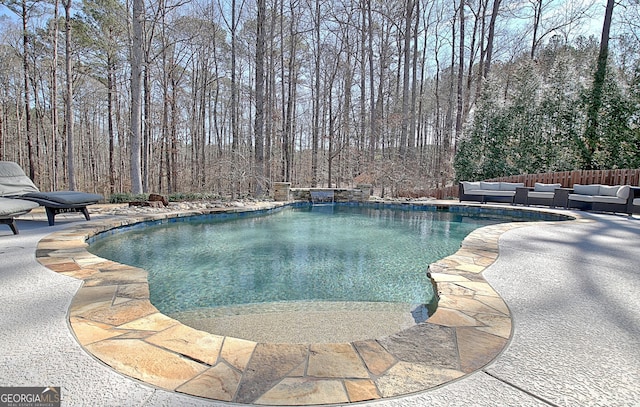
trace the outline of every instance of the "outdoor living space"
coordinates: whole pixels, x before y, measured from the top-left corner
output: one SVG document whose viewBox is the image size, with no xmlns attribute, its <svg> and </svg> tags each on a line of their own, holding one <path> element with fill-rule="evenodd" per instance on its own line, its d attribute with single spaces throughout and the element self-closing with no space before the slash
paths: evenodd
<svg viewBox="0 0 640 407">
<path fill-rule="evenodd" d="M 227 405 L 226 400 L 242 404 L 277 405 L 313 405 L 358 402 L 377 406 L 470 405 L 630 405 L 639 384 L 637 348 L 640 331 L 640 307 L 634 294 L 640 287 L 640 278 L 634 266 L 639 255 L 640 220 L 635 216 L 604 215 L 562 210 L 558 212 L 577 217 L 572 221 L 526 224 L 504 224 L 481 228 L 468 237 L 459 252 L 430 266 L 442 299 L 438 311 L 423 327 L 383 338 L 340 344 L 268 344 L 206 334 L 189 328 L 145 305 L 144 274 L 114 264 L 99 277 L 94 271 L 100 260 L 86 252 L 84 241 L 91 233 L 137 218 L 169 217 L 169 210 L 160 208 L 137 209 L 135 214 L 113 206 L 93 207 L 91 223 L 62 215 L 56 226 L 48 227 L 42 209 L 18 219 L 21 235 L 0 231 L 3 324 L 1 376 L 4 386 L 43 385 L 60 386 L 64 405 Z M 241 205 L 231 210 L 249 210 L 266 204 Z M 434 205 L 460 205 L 452 201 L 433 201 Z M 454 342 L 446 341 L 450 334 L 458 338 Z M 110 285 L 99 278 L 112 278 Z"/>
<path fill-rule="evenodd" d="M 496 406 L 637 406 L 640 386 L 640 71 L 640 0 L 547 1 L 399 1 L 235 2 L 95 1 L 35 2 L 0 1 L 0 306 L 0 407 L 123 406 L 363 406 L 367 407 Z"/>
</svg>

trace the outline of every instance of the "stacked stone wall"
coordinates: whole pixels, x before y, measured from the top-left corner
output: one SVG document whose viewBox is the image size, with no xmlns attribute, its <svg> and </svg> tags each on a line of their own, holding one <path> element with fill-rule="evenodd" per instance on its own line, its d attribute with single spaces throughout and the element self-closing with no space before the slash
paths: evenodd
<svg viewBox="0 0 640 407">
<path fill-rule="evenodd" d="M 298 201 L 312 201 L 311 195 L 311 191 L 334 191 L 334 201 L 342 203 L 351 202 L 364 202 L 368 201 L 371 195 L 371 185 L 365 184 L 363 185 L 359 185 L 355 188 L 290 188 L 288 196 L 289 200 Z M 284 195 L 274 193 L 274 200 L 279 201 L 284 200 Z M 274 192 L 277 191 L 274 187 Z"/>
</svg>

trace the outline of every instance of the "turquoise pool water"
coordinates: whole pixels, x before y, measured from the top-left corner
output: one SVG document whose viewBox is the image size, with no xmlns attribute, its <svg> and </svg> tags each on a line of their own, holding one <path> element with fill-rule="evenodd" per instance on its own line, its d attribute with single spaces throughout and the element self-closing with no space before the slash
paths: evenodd
<svg viewBox="0 0 640 407">
<path fill-rule="evenodd" d="M 213 216 L 182 222 L 171 222 L 137 228 L 97 238 L 91 244 L 88 250 L 101 257 L 148 270 L 151 302 L 163 313 L 172 314 L 191 310 L 248 304 L 299 301 L 389 302 L 417 304 L 429 304 L 435 295 L 426 273 L 428 265 L 457 251 L 461 242 L 470 232 L 479 227 L 511 220 L 504 217 L 475 216 L 445 211 L 422 211 L 335 205 L 337 206 L 292 207 L 266 214 L 237 217 Z"/>
</svg>

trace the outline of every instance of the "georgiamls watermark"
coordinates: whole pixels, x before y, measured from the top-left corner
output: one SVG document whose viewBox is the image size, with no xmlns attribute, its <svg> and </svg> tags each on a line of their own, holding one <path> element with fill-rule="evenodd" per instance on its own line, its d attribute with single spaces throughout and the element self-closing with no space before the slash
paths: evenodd
<svg viewBox="0 0 640 407">
<path fill-rule="evenodd" d="M 0 407 L 61 407 L 60 387 L 0 387 Z"/>
</svg>

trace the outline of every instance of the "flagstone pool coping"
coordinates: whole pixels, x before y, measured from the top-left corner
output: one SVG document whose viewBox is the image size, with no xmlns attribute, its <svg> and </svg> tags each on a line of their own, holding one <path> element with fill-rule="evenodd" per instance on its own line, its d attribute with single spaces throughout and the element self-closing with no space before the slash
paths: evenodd
<svg viewBox="0 0 640 407">
<path fill-rule="evenodd" d="M 456 253 L 429 265 L 429 271 L 436 283 L 440 299 L 436 312 L 426 321 L 387 337 L 344 343 L 287 344 L 283 343 L 260 343 L 196 330 L 160 313 L 150 302 L 146 270 L 103 259 L 88 252 L 88 239 L 102 232 L 138 223 L 213 213 L 239 213 L 280 207 L 281 203 L 264 203 L 248 207 L 150 214 L 86 222 L 49 235 L 39 242 L 35 259 L 52 271 L 85 281 L 72 300 L 68 315 L 71 328 L 78 341 L 86 351 L 122 374 L 164 389 L 210 399 L 246 404 L 269 405 L 318 405 L 351 403 L 407 395 L 443 385 L 480 369 L 499 355 L 510 339 L 512 331 L 510 310 L 500 296 L 483 278 L 482 272 L 498 258 L 498 238 L 506 231 L 532 224 L 528 222 L 503 223 L 479 228 L 467 236 Z M 500 211 L 522 211 L 522 208 L 503 206 Z"/>
</svg>

